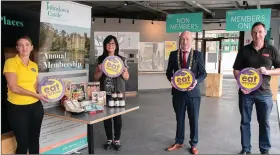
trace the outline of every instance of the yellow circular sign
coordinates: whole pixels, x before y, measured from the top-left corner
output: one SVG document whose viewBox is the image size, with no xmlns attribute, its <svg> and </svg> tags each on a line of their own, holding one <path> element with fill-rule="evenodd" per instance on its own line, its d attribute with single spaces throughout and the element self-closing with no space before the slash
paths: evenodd
<svg viewBox="0 0 280 155">
<path fill-rule="evenodd" d="M 182 91 L 186 91 L 194 82 L 195 78 L 193 74 L 190 70 L 186 69 L 181 69 L 174 73 L 173 77 L 172 82 L 175 88 Z"/>
<path fill-rule="evenodd" d="M 48 101 L 53 102 L 60 100 L 64 95 L 65 91 L 65 88 L 63 82 L 59 79 L 55 77 L 47 77 L 41 81 L 39 88 L 39 92 L 48 98 Z"/>
<path fill-rule="evenodd" d="M 104 60 L 102 65 L 102 69 L 105 74 L 110 77 L 116 77 L 122 74 L 124 69 L 124 65 L 122 60 L 119 57 L 115 56 L 110 56 L 108 57 Z"/>
<path fill-rule="evenodd" d="M 252 68 L 246 68 L 241 71 L 240 72 L 239 76 L 238 77 L 238 85 L 243 89 L 245 89 L 253 91 L 257 89 L 261 86 L 262 82 L 262 76 L 256 69 Z"/>
</svg>

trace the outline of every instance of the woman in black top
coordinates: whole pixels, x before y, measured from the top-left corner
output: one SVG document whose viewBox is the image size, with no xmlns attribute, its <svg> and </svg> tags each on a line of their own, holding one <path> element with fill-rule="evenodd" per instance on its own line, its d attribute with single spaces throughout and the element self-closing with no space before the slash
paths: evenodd
<svg viewBox="0 0 280 155">
<path fill-rule="evenodd" d="M 125 58 L 119 55 L 119 45 L 117 40 L 115 36 L 110 35 L 105 38 L 105 39 L 103 43 L 103 50 L 104 50 L 102 55 L 98 57 L 98 65 L 96 69 L 96 71 L 94 75 L 95 80 L 100 81 L 100 90 L 102 91 L 106 91 L 107 96 L 107 100 L 109 95 L 113 92 L 125 92 L 125 80 L 129 80 L 129 75 L 127 67 Z M 120 141 L 122 123 L 122 119 L 120 115 L 113 118 L 114 122 L 114 138 L 113 140 L 112 123 L 112 119 L 105 120 L 104 123 L 105 130 L 107 138 L 107 142 L 103 145 L 106 150 L 112 147 L 113 145 L 116 150 L 119 150 L 121 146 Z M 113 78 L 108 77 L 102 72 L 101 65 L 103 61 L 107 56 L 117 56 L 121 58 L 123 60 L 126 67 L 123 73 L 119 77 Z"/>
</svg>

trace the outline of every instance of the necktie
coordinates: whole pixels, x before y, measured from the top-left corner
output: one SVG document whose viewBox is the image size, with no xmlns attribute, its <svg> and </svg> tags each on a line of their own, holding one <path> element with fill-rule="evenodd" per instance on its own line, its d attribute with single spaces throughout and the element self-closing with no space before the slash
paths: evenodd
<svg viewBox="0 0 280 155">
<path fill-rule="evenodd" d="M 187 51 L 183 51 L 183 61 L 182 65 L 183 63 L 183 68 L 186 68 L 187 66 L 187 62 L 188 52 Z"/>
</svg>

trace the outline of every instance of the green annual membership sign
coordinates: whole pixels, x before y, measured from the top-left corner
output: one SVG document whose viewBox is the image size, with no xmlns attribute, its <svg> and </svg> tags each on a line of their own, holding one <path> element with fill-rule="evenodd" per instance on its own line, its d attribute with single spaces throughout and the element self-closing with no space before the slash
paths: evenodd
<svg viewBox="0 0 280 155">
<path fill-rule="evenodd" d="M 166 24 L 166 32 L 169 33 L 178 32 L 182 32 L 186 30 L 193 32 L 201 32 L 202 30 L 202 22 L 203 14 L 201 13 L 185 13 L 183 14 L 169 14 L 167 15 Z"/>
<path fill-rule="evenodd" d="M 226 14 L 226 31 L 250 31 L 254 23 L 259 22 L 261 22 L 265 24 L 267 31 L 270 27 L 271 11 L 271 9 L 250 9 L 246 10 L 235 10 L 227 11 Z"/>
</svg>

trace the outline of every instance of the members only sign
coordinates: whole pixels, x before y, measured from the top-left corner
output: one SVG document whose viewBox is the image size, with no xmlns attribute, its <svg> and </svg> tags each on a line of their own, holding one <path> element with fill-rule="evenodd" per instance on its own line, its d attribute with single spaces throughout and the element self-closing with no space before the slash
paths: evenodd
<svg viewBox="0 0 280 155">
<path fill-rule="evenodd" d="M 259 22 L 261 22 L 265 24 L 267 31 L 270 27 L 271 11 L 271 9 L 252 9 L 248 10 L 240 10 L 232 11 L 234 10 L 228 11 L 227 10 L 226 17 L 226 30 L 229 31 L 250 31 L 254 23 Z"/>
<path fill-rule="evenodd" d="M 202 13 L 186 13 L 184 14 L 170 14 L 167 16 L 166 23 L 166 32 L 169 33 L 178 32 L 182 32 L 187 30 L 193 32 L 201 32 L 202 30 L 202 17 L 203 17 Z"/>
</svg>

